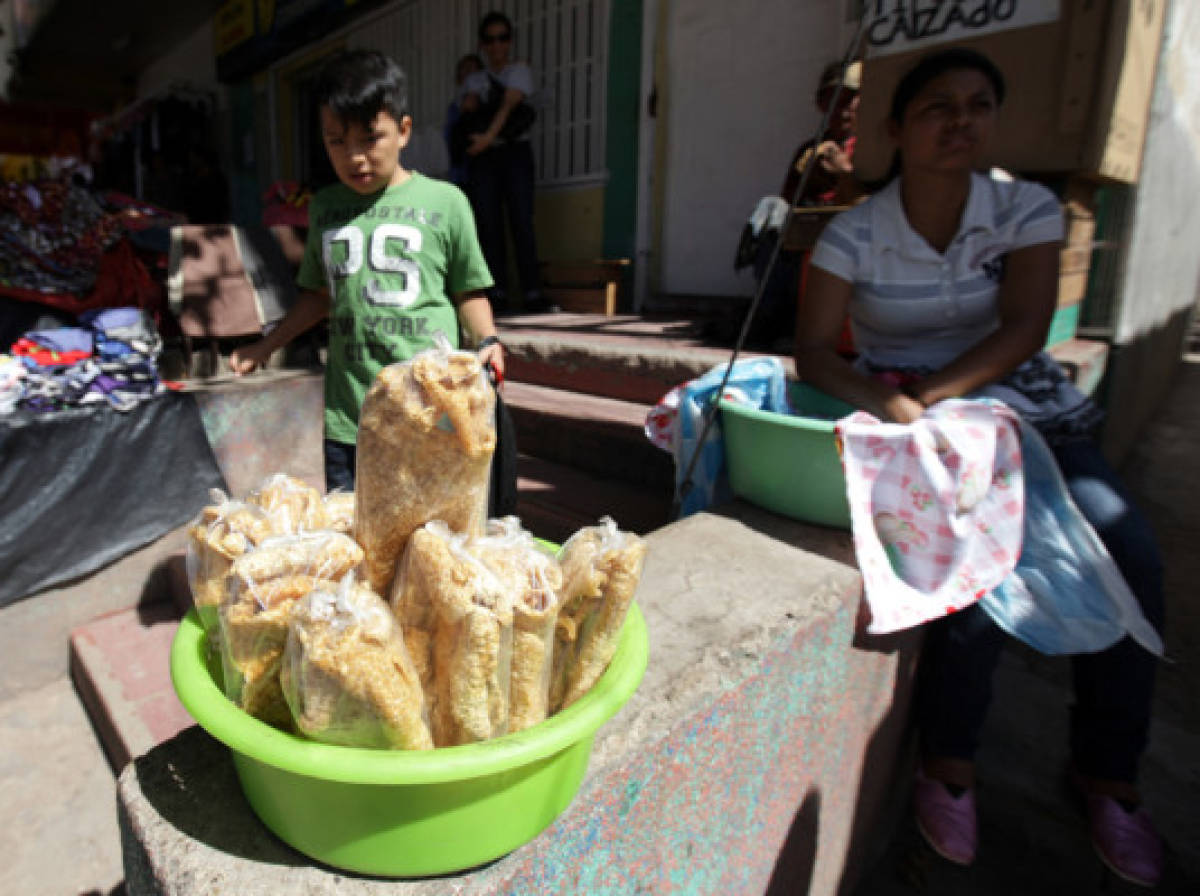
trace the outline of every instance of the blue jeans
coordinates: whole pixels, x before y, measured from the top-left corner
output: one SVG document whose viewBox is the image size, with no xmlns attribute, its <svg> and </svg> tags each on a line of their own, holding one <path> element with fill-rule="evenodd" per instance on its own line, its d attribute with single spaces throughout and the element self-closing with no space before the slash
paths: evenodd
<svg viewBox="0 0 1200 896">
<path fill-rule="evenodd" d="M 356 458 L 356 446 L 331 440 L 324 439 L 324 461 L 326 488 L 327 492 L 337 489 L 348 492 L 354 491 L 355 482 Z"/>
<path fill-rule="evenodd" d="M 518 273 L 522 290 L 526 293 L 540 289 L 540 276 L 533 223 L 534 163 L 532 149 L 527 139 L 491 147 L 469 161 L 470 196 L 474 209 L 480 243 L 498 293 L 507 293 L 507 259 L 505 235 L 505 211 L 512 237 Z"/>
<path fill-rule="evenodd" d="M 1070 716 L 1070 746 L 1075 768 L 1086 777 L 1132 782 L 1136 777 L 1138 760 L 1147 743 L 1157 658 L 1127 637 L 1103 652 L 1072 656 L 1075 701 Z M 918 721 L 924 755 L 973 759 L 991 697 L 991 678 L 1006 636 L 978 605 L 933 623 L 927 632 L 917 699 Z M 1159 551 L 1148 523 L 1132 503 L 1094 441 L 1088 440 L 1053 446 L 1054 453 L 1073 500 L 1101 538 L 1139 602 L 1148 621 L 1161 633 L 1164 622 L 1163 574 Z"/>
</svg>

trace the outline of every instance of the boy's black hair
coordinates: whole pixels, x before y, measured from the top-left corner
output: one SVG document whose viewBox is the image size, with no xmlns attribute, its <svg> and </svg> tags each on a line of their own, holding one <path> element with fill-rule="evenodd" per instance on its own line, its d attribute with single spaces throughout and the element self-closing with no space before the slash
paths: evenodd
<svg viewBox="0 0 1200 896">
<path fill-rule="evenodd" d="M 513 31 L 513 26 L 511 21 L 504 13 L 497 10 L 493 10 L 485 14 L 478 27 L 478 39 L 482 43 L 485 37 L 487 28 L 497 24 L 503 24 L 507 29 L 511 38 Z"/>
<path fill-rule="evenodd" d="M 889 116 L 896 123 L 902 122 L 904 113 L 909 104 L 925 85 L 946 72 L 965 69 L 974 70 L 984 75 L 992 86 L 998 106 L 1003 102 L 1005 94 L 1005 80 L 998 67 L 986 55 L 964 47 L 951 47 L 923 56 L 901 79 L 893 92 Z"/>
<path fill-rule="evenodd" d="M 314 94 L 318 107 L 327 105 L 343 124 L 356 123 L 365 128 L 369 127 L 380 111 L 387 111 L 398 124 L 409 112 L 407 78 L 400 66 L 385 54 L 371 50 L 348 50 L 335 55 L 321 70 L 314 85 Z"/>
</svg>

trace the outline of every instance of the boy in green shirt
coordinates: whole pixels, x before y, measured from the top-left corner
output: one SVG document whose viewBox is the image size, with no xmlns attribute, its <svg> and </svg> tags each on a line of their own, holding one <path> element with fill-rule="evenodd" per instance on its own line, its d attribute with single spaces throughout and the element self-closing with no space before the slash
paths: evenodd
<svg viewBox="0 0 1200 896">
<path fill-rule="evenodd" d="M 405 74 L 393 60 L 379 52 L 360 50 L 341 53 L 323 68 L 315 88 L 325 148 L 340 182 L 316 193 L 310 205 L 307 243 L 297 280 L 303 292 L 276 328 L 259 341 L 234 351 L 229 363 L 235 374 L 242 375 L 265 365 L 273 352 L 326 317 L 331 317 L 329 353 L 325 377 L 325 467 L 327 488 L 353 489 L 358 415 L 365 393 L 381 369 L 434 345 L 434 333 L 440 331 L 457 347 L 459 315 L 483 362 L 503 378 L 503 357 L 486 293 L 493 282 L 480 248 L 469 203 L 458 187 L 403 169 L 399 155 L 412 133 Z"/>
</svg>

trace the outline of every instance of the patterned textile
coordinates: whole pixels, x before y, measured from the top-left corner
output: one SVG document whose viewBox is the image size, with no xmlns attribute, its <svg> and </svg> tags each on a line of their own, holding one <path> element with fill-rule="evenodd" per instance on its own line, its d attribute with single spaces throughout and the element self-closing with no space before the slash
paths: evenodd
<svg viewBox="0 0 1200 896">
<path fill-rule="evenodd" d="M 0 286 L 21 288 L 46 293 L 87 293 L 94 285 L 101 257 L 123 234 L 123 225 L 118 217 L 108 214 L 88 189 L 68 183 L 47 180 L 30 184 L 0 183 Z"/>
<path fill-rule="evenodd" d="M 1153 654 L 1162 655 L 1163 645 L 1160 636 L 1144 616 L 1139 603 L 1100 538 L 1072 500 L 1053 454 L 1034 426 L 1022 420 L 1020 430 L 1025 476 L 1025 513 L 1023 547 L 1015 573 L 980 600 L 980 605 L 1000 628 L 1042 653 L 1053 655 L 1099 652 L 1113 645 L 1127 634 Z"/>
<path fill-rule="evenodd" d="M 714 421 L 701 447 L 699 441 L 705 410 L 714 402 L 727 366 L 722 364 L 700 377 L 673 388 L 649 411 L 644 425 L 645 433 L 652 443 L 674 455 L 676 467 L 676 493 L 680 503 L 680 518 L 732 497 L 727 477 L 723 441 L 719 421 Z M 782 364 L 775 356 L 736 361 L 722 398 L 767 411 L 790 415 Z M 683 482 L 688 467 L 697 451 L 700 456 L 694 464 L 690 485 Z"/>
<path fill-rule="evenodd" d="M 140 402 L 166 391 L 156 367 L 163 343 L 144 310 L 137 308 L 118 308 L 89 311 L 79 316 L 86 329 L 67 328 L 28 333 L 13 346 L 14 354 L 22 348 L 21 359 L 26 368 L 23 378 L 10 392 L 16 407 L 41 413 L 105 402 L 122 413 L 130 410 Z M 59 363 L 65 358 L 47 350 L 39 340 L 56 344 L 66 341 L 74 345 L 81 337 L 83 333 L 94 346 L 94 351 L 72 353 L 69 363 Z"/>
<path fill-rule="evenodd" d="M 1001 403 L 956 400 L 939 403 L 912 425 L 885 423 L 860 410 L 837 422 L 836 431 L 841 445 L 856 554 L 871 615 L 869 632 L 886 633 L 918 625 L 967 607 L 1003 581 L 1015 568 L 1021 547 L 1024 500 L 1021 456 L 1016 416 Z"/>
</svg>

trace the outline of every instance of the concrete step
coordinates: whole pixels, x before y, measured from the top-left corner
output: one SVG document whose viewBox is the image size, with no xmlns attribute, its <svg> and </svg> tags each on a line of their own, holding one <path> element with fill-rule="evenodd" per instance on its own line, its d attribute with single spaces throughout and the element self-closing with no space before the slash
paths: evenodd
<svg viewBox="0 0 1200 896">
<path fill-rule="evenodd" d="M 582 527 L 593 525 L 603 516 L 611 516 L 622 529 L 644 535 L 666 524 L 670 517 L 670 496 L 657 493 L 610 478 L 589 475 L 576 469 L 539 458 L 522 455 L 518 459 L 518 515 L 527 529 L 538 536 L 560 544 Z"/>
<path fill-rule="evenodd" d="M 175 696 L 169 673 L 169 649 L 181 616 L 173 600 L 162 600 L 102 616 L 73 630 L 70 637 L 70 675 L 113 769 L 118 773 L 128 762 L 195 723 Z"/>
<path fill-rule="evenodd" d="M 708 343 L 703 336 L 704 322 L 682 318 L 657 320 L 633 316 L 606 317 L 598 315 L 562 314 L 529 318 L 503 318 L 498 322 L 507 351 L 506 365 L 509 380 L 653 405 L 671 388 L 696 377 L 729 360 L 731 349 Z"/>
<path fill-rule="evenodd" d="M 518 382 L 507 382 L 503 393 L 516 427 L 518 449 L 521 453 L 569 466 L 593 475 L 639 485 L 657 494 L 671 494 L 675 468 L 671 456 L 652 445 L 646 437 L 643 428 L 649 405 Z"/>
</svg>

